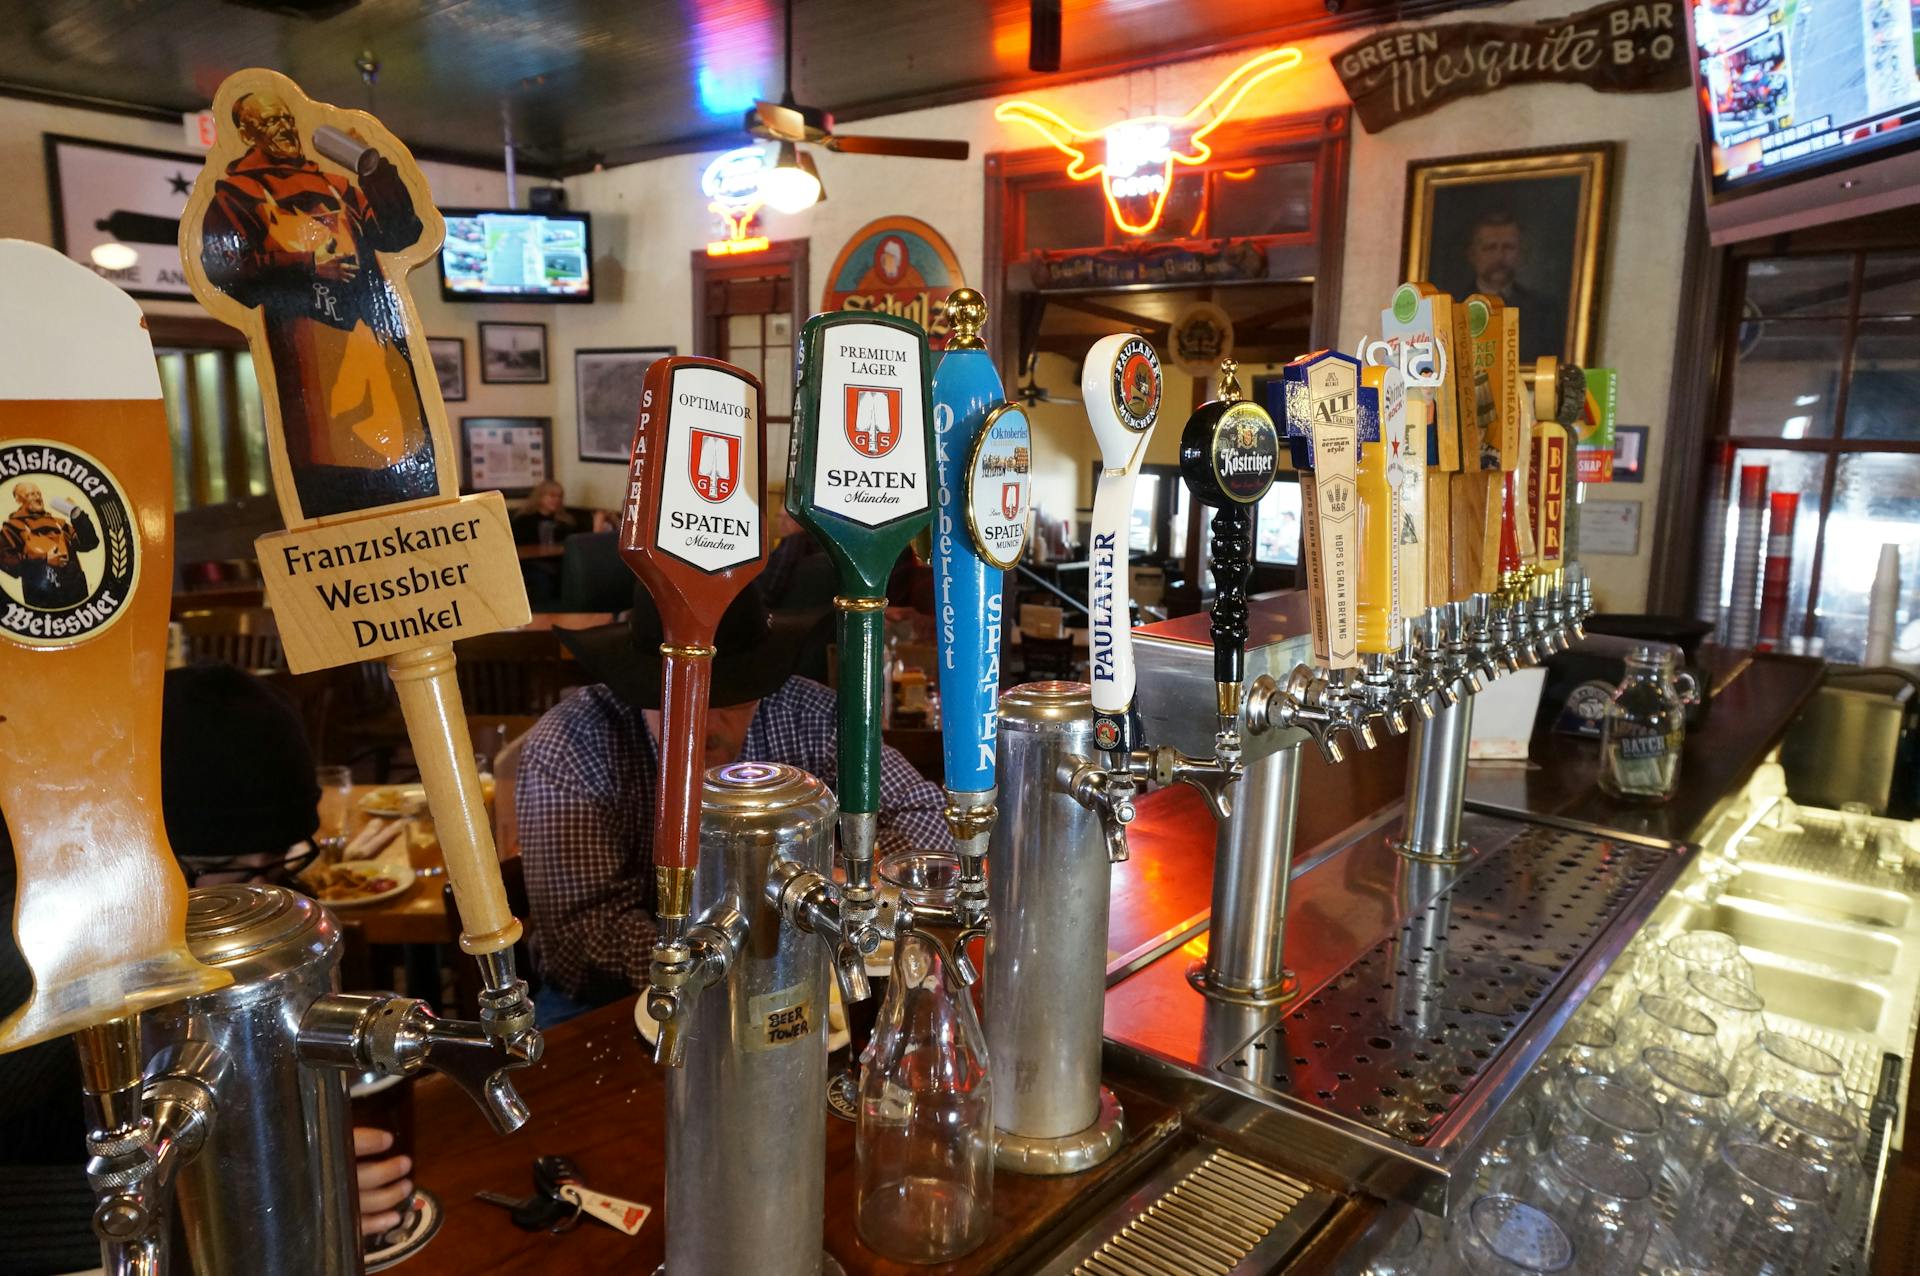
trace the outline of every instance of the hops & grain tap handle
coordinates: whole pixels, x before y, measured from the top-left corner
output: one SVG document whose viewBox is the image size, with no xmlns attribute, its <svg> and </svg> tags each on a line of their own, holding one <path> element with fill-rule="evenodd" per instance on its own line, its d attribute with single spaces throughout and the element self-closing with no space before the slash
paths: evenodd
<svg viewBox="0 0 1920 1276">
<path fill-rule="evenodd" d="M 879 942 L 872 871 L 879 803 L 886 589 L 889 574 L 905 548 L 928 526 L 934 503 L 927 337 L 917 324 L 892 316 L 859 311 L 813 315 L 802 327 L 785 507 L 824 546 L 838 570 L 839 714 L 837 769 L 841 849 L 848 873 L 842 908 L 848 942 L 865 954 Z"/>
<path fill-rule="evenodd" d="M 1216 737 L 1216 759 L 1225 767 L 1238 762 L 1240 752 L 1239 721 L 1248 627 L 1247 585 L 1251 569 L 1254 508 L 1272 486 L 1279 463 L 1279 433 L 1269 413 L 1257 403 L 1242 397 L 1233 360 L 1222 360 L 1216 397 L 1195 410 L 1182 432 L 1179 455 L 1182 474 L 1195 498 L 1213 509 L 1210 569 L 1216 586 L 1210 621 L 1218 726 Z"/>
<path fill-rule="evenodd" d="M 376 658 L 388 664 L 431 809 L 462 924 L 461 945 L 483 968 L 481 1030 L 500 1049 L 502 1069 L 522 1066 L 540 1055 L 530 997 L 514 969 L 512 946 L 522 933 L 505 897 L 455 671 L 454 641 L 527 623 L 529 611 L 503 498 L 497 490 L 461 497 L 456 450 L 406 275 L 438 253 L 445 227 L 407 148 L 371 115 L 314 101 L 283 74 L 254 68 L 229 75 L 214 98 L 217 135 L 180 222 L 181 255 L 194 294 L 211 313 L 246 335 L 260 383 L 273 485 L 287 528 L 256 541 L 266 594 L 279 619 L 288 665 L 295 674 Z M 545 476 L 498 468 L 510 459 L 482 453 L 472 463 L 480 486 L 507 486 Z M 489 1088 L 496 1125 L 525 1118 L 505 1081 Z"/>
<path fill-rule="evenodd" d="M 620 555 L 652 595 L 662 620 L 661 760 L 654 846 L 657 930 L 647 995 L 647 1008 L 661 1025 L 655 1058 L 674 1066 L 683 1061 L 689 1001 L 718 967 L 702 960 L 705 932 L 688 928 L 698 858 L 701 791 L 715 634 L 728 607 L 766 563 L 764 397 L 762 384 L 746 371 L 715 359 L 681 356 L 656 360 L 645 374 L 631 453 L 630 480 L 620 528 Z"/>
<path fill-rule="evenodd" d="M 987 319 L 984 299 L 973 289 L 959 289 L 949 297 L 947 311 L 953 330 L 931 378 L 938 504 L 931 539 L 948 824 L 961 859 L 960 921 L 970 932 L 985 926 L 987 893 L 984 866 L 988 837 L 997 816 L 995 756 L 1005 572 L 1017 565 L 1024 551 L 1029 527 L 1033 431 L 1024 406 L 1007 401 L 993 358 L 979 334 Z M 956 942 L 955 955 L 964 976 L 972 971 L 965 944 Z"/>
</svg>

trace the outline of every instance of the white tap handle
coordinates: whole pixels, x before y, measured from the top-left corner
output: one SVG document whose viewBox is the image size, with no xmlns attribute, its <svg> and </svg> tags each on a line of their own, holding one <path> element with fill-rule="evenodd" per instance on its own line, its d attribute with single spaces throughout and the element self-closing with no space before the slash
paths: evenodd
<svg viewBox="0 0 1920 1276">
<path fill-rule="evenodd" d="M 1135 687 L 1130 625 L 1129 532 L 1134 490 L 1160 404 L 1162 380 L 1158 357 L 1149 343 L 1137 335 L 1125 334 L 1100 339 L 1088 354 L 1082 376 L 1082 397 L 1102 458 L 1092 515 L 1089 587 L 1091 699 L 1095 710 L 1095 743 L 1103 750 L 1115 752 L 1131 750 L 1130 716 Z"/>
</svg>

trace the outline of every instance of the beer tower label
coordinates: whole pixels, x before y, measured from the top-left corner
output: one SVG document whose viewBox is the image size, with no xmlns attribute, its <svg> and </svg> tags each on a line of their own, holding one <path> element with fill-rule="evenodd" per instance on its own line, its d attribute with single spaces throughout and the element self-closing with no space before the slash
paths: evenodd
<svg viewBox="0 0 1920 1276">
<path fill-rule="evenodd" d="M 711 574 L 755 560 L 762 550 L 761 511 L 759 502 L 757 388 L 750 383 L 715 367 L 675 367 L 670 384 L 671 405 L 654 541 L 661 551 Z"/>
<path fill-rule="evenodd" d="M 1251 401 L 1242 401 L 1229 406 L 1216 425 L 1212 442 L 1211 461 L 1215 479 L 1223 494 L 1239 504 L 1249 504 L 1259 501 L 1271 487 L 1278 464 L 1279 441 L 1277 428 L 1267 412 Z"/>
<path fill-rule="evenodd" d="M 813 466 L 813 503 L 818 510 L 875 528 L 928 512 L 931 508 L 921 356 L 915 340 L 899 328 L 879 323 L 851 323 L 832 326 L 824 335 L 819 400 L 820 420 Z"/>
<path fill-rule="evenodd" d="M 1030 512 L 1032 429 L 1025 409 L 1009 402 L 990 413 L 975 444 L 966 472 L 965 508 L 975 546 L 990 566 L 1005 571 L 1017 566 L 1025 549 Z"/>
<path fill-rule="evenodd" d="M 22 439 L 0 442 L 0 510 L 10 501 L 13 507 L 0 524 L 0 636 L 31 646 L 65 646 L 84 641 L 112 626 L 124 613 L 140 574 L 141 554 L 124 490 L 104 464 L 76 448 L 48 440 Z"/>
<path fill-rule="evenodd" d="M 1130 431 L 1137 433 L 1150 429 L 1156 422 L 1161 399 L 1163 382 L 1157 353 L 1149 342 L 1136 336 L 1123 345 L 1114 362 L 1111 379 L 1112 402 L 1120 424 Z"/>
</svg>

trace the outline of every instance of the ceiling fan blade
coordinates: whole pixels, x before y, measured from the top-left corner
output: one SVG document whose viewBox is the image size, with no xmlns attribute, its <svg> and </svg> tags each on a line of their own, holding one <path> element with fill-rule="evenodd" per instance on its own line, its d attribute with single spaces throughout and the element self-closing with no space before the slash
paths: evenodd
<svg viewBox="0 0 1920 1276">
<path fill-rule="evenodd" d="M 864 154 L 954 160 L 966 160 L 970 153 L 970 144 L 964 141 L 836 134 L 828 135 L 822 144 L 829 149 L 848 154 Z"/>
<path fill-rule="evenodd" d="M 1030 0 L 1030 24 L 1029 69 L 1036 72 L 1057 72 L 1061 65 L 1062 0 Z"/>
<path fill-rule="evenodd" d="M 800 142 L 807 140 L 806 119 L 798 109 L 777 103 L 762 100 L 756 102 L 752 115 L 765 131 L 765 135 L 775 140 Z"/>
</svg>

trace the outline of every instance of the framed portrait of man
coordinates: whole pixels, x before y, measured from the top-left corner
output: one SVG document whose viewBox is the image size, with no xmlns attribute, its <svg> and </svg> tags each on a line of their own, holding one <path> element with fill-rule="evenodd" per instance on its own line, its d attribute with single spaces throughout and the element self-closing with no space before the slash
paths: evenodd
<svg viewBox="0 0 1920 1276">
<path fill-rule="evenodd" d="M 1405 277 L 1429 282 L 1459 300 L 1476 293 L 1497 297 L 1521 313 L 1519 357 L 1524 364 L 1547 354 L 1585 366 L 1593 352 L 1608 218 L 1608 198 L 1618 150 L 1609 142 L 1584 146 L 1410 162 L 1404 240 Z"/>
</svg>

